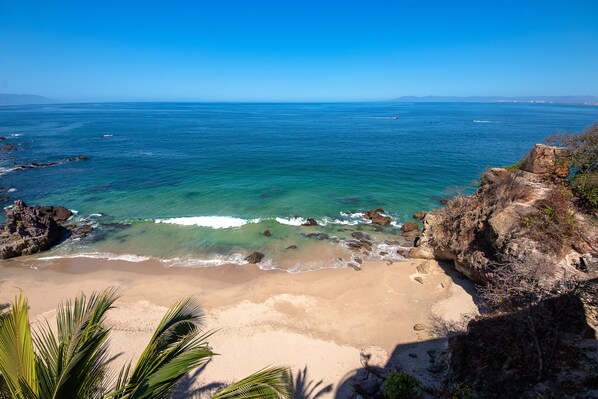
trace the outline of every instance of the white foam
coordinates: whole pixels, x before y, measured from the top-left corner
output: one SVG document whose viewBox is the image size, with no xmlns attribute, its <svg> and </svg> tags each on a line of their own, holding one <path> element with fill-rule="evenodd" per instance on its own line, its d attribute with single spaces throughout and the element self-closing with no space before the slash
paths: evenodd
<svg viewBox="0 0 598 399">
<path fill-rule="evenodd" d="M 156 219 L 154 223 L 161 223 L 174 224 L 188 226 L 194 226 L 207 227 L 217 229 L 240 227 L 249 223 L 256 223 L 260 221 L 260 219 L 247 220 L 241 218 L 226 216 L 199 216 L 197 217 L 185 217 L 162 219 Z"/>
<path fill-rule="evenodd" d="M 151 257 L 131 254 L 118 254 L 95 252 L 89 253 L 82 253 L 74 254 L 58 255 L 48 256 L 37 258 L 35 260 L 50 260 L 61 259 L 84 258 L 100 259 L 113 260 L 119 260 L 123 261 L 136 263 L 146 261 L 152 259 Z"/>
<path fill-rule="evenodd" d="M 188 257 L 184 258 L 177 257 L 169 259 L 161 259 L 160 262 L 166 267 L 183 267 L 190 268 L 211 267 L 229 264 L 240 265 L 244 265 L 248 263 L 245 259 L 244 255 L 237 253 L 228 256 L 218 255 L 212 258 L 203 259 Z"/>
<path fill-rule="evenodd" d="M 306 218 L 298 217 L 282 218 L 278 217 L 274 219 L 278 222 L 278 223 L 286 225 L 296 226 L 300 226 L 308 221 L 307 220 Z"/>
<path fill-rule="evenodd" d="M 17 191 L 17 189 L 15 188 L 10 188 L 10 189 L 6 191 L 9 193 L 11 193 Z"/>
<path fill-rule="evenodd" d="M 491 123 L 494 121 L 486 120 L 473 120 L 473 123 Z"/>
<path fill-rule="evenodd" d="M 103 134 L 103 137 L 113 137 L 113 134 Z"/>
<path fill-rule="evenodd" d="M 23 134 L 11 134 L 10 137 L 19 137 L 23 136 Z"/>
<path fill-rule="evenodd" d="M 104 215 L 100 213 L 94 213 L 89 215 L 90 218 L 97 217 L 101 217 Z"/>
</svg>

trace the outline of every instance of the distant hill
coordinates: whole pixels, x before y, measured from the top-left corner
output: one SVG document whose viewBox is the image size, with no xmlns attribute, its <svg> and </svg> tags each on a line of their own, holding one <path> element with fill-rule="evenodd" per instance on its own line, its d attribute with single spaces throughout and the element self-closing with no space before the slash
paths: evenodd
<svg viewBox="0 0 598 399">
<path fill-rule="evenodd" d="M 573 104 L 598 104 L 598 96 L 524 96 L 514 97 L 492 96 L 471 96 L 467 97 L 449 96 L 404 96 L 390 101 L 403 102 L 513 102 L 536 103 L 550 103 Z"/>
<path fill-rule="evenodd" d="M 0 94 L 0 106 L 5 105 L 12 105 L 35 104 L 42 104 L 53 103 L 54 100 L 42 96 L 26 94 Z"/>
</svg>

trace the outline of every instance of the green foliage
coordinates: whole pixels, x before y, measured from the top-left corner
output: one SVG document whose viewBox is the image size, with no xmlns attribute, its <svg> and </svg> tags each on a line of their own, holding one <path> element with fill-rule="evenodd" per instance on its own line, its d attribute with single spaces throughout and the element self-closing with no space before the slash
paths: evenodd
<svg viewBox="0 0 598 399">
<path fill-rule="evenodd" d="M 398 373 L 393 371 L 388 375 L 384 384 L 384 390 L 383 394 L 385 399 L 413 399 L 421 397 L 421 389 L 420 391 L 421 383 L 416 378 L 404 371 Z"/>
<path fill-rule="evenodd" d="M 593 207 L 598 207 L 598 171 L 594 171 L 583 174 L 579 174 L 575 175 L 571 182 L 572 189 L 575 195 L 581 199 L 589 205 Z"/>
<path fill-rule="evenodd" d="M 548 139 L 549 142 L 566 147 L 570 150 L 568 159 L 573 169 L 573 174 L 571 183 L 574 194 L 591 206 L 598 207 L 598 123 L 592 125 L 578 135 L 566 135 L 554 136 Z"/>
<path fill-rule="evenodd" d="M 520 168 L 524 161 L 524 159 L 520 159 L 520 160 L 510 165 L 504 166 L 504 170 L 505 169 L 510 172 L 514 172 Z"/>
<path fill-rule="evenodd" d="M 105 315 L 119 296 L 115 289 L 108 289 L 99 294 L 94 293 L 88 298 L 82 294 L 73 300 L 61 303 L 57 310 L 57 329 L 52 329 L 47 323 L 32 333 L 28 315 L 27 299 L 20 293 L 16 298 L 9 312 L 0 315 L 0 380 L 3 386 L 0 395 L 16 399 L 101 398 L 141 399 L 168 398 L 172 389 L 187 373 L 210 360 L 214 355 L 206 340 L 211 334 L 202 331 L 204 312 L 193 299 L 185 299 L 172 306 L 161 321 L 133 370 L 130 363 L 123 367 L 114 384 L 107 376 L 109 328 L 105 327 Z M 215 396 L 221 398 L 244 398 L 289 399 L 294 395 L 288 369 L 281 367 L 274 367 L 262 370 L 224 389 Z"/>
</svg>

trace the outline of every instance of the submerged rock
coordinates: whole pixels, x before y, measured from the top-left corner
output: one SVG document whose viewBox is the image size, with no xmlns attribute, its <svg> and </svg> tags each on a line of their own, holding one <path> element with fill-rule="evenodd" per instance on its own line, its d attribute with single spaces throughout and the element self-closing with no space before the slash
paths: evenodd
<svg viewBox="0 0 598 399">
<path fill-rule="evenodd" d="M 262 253 L 258 252 L 253 252 L 253 253 L 246 257 L 245 260 L 246 261 L 249 263 L 254 264 L 260 263 L 263 259 L 266 256 Z"/>
<path fill-rule="evenodd" d="M 304 237 L 310 238 L 314 238 L 319 240 L 323 240 L 328 239 L 330 238 L 328 234 L 317 232 L 314 233 L 302 234 Z"/>
<path fill-rule="evenodd" d="M 419 226 L 417 222 L 407 221 L 409 222 L 405 222 L 401 227 L 401 229 L 403 232 L 407 232 L 416 231 L 419 229 Z"/>
<path fill-rule="evenodd" d="M 264 236 L 268 237 L 272 236 L 272 232 L 271 234 L 270 230 L 265 230 L 263 233 Z"/>
</svg>

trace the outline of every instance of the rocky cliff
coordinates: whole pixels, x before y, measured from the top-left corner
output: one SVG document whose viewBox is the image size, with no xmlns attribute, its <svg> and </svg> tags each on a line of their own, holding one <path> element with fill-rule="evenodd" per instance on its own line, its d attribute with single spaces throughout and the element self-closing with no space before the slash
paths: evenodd
<svg viewBox="0 0 598 399">
<path fill-rule="evenodd" d="M 473 280 L 480 283 L 488 280 L 492 275 L 493 269 L 507 262 L 533 257 L 553 266 L 556 274 L 564 272 L 594 274 L 598 271 L 597 263 L 598 251 L 598 220 L 597 215 L 581 210 L 567 185 L 569 166 L 566 161 L 567 149 L 538 144 L 518 166 L 509 169 L 493 168 L 483 174 L 480 187 L 474 195 L 454 198 L 443 208 L 428 213 L 423 220 L 424 229 L 416 247 L 411 250 L 411 257 L 453 261 L 457 269 Z"/>
</svg>

